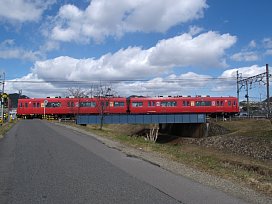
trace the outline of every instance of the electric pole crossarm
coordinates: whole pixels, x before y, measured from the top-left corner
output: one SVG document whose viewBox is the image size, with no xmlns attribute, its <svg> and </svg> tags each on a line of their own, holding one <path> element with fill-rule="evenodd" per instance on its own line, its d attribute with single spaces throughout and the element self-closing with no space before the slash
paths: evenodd
<svg viewBox="0 0 272 204">
<path fill-rule="evenodd" d="M 237 96 L 239 101 L 239 96 L 240 90 L 244 87 L 245 87 L 247 94 L 246 92 L 247 104 L 247 108 L 249 108 L 249 102 L 248 85 L 250 85 L 250 90 L 253 83 L 258 83 L 262 82 L 263 84 L 267 86 L 267 106 L 268 116 L 267 114 L 268 118 L 270 114 L 270 104 L 269 99 L 270 101 L 269 90 L 269 78 L 271 77 L 271 73 L 270 75 L 269 72 L 268 64 L 266 64 L 266 72 L 253 76 L 242 79 L 242 75 L 237 72 Z"/>
</svg>

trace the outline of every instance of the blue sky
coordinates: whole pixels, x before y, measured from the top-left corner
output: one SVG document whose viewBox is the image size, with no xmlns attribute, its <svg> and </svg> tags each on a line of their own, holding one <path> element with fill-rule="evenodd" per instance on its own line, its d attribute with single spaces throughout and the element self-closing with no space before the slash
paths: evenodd
<svg viewBox="0 0 272 204">
<path fill-rule="evenodd" d="M 31 97 L 45 97 L 49 95 L 59 95 L 64 96 L 68 87 L 81 87 L 86 89 L 96 82 L 110 83 L 120 96 L 126 96 L 134 94 L 154 96 L 159 95 L 189 95 L 236 96 L 236 71 L 247 77 L 265 72 L 265 64 L 272 64 L 272 27 L 270 26 L 272 17 L 272 4 L 270 0 L 159 0 L 155 1 L 149 0 L 136 1 L 132 0 L 84 0 L 80 1 L 72 0 L 61 1 L 57 0 L 1 0 L 0 15 L 0 71 L 6 73 L 6 89 L 10 94 L 22 89 L 23 93 Z M 253 84 L 249 94 L 252 100 L 264 99 L 267 90 L 263 84 Z M 241 96 L 246 91 L 241 88 Z"/>
</svg>

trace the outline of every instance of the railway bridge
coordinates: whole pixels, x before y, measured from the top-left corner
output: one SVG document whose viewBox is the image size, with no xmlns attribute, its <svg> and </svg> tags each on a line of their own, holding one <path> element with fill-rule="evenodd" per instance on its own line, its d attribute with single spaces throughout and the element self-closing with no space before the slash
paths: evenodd
<svg viewBox="0 0 272 204">
<path fill-rule="evenodd" d="M 124 114 L 126 115 L 121 114 L 107 115 L 102 116 L 100 115 L 78 115 L 76 119 L 76 123 L 80 125 L 93 124 L 100 124 L 102 119 L 104 124 L 151 124 L 156 125 L 150 127 L 157 128 L 157 132 L 160 128 L 160 131 L 168 132 L 177 135 L 189 137 L 200 137 L 207 136 L 208 130 L 208 125 L 206 122 L 206 114 L 187 113 L 185 114 Z"/>
</svg>

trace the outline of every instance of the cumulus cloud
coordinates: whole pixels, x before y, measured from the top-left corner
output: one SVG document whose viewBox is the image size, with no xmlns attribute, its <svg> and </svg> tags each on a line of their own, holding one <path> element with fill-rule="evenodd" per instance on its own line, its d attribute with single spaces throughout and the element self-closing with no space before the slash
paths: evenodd
<svg viewBox="0 0 272 204">
<path fill-rule="evenodd" d="M 236 37 L 229 34 L 225 34 L 221 35 L 215 32 L 210 31 L 206 33 L 201 34 L 193 38 L 190 34 L 185 34 L 169 39 L 160 41 L 156 46 L 151 54 L 150 59 L 151 63 L 162 66 L 192 66 L 209 67 L 226 66 L 225 61 L 223 58 L 225 50 L 231 47 L 237 41 Z"/>
<path fill-rule="evenodd" d="M 134 95 L 153 96 L 158 96 L 162 95 L 166 96 L 169 95 L 173 96 L 182 95 L 203 94 L 207 94 L 208 90 L 207 87 L 210 83 L 211 76 L 207 75 L 202 75 L 191 72 L 188 72 L 183 74 L 179 75 L 172 74 L 165 77 L 157 77 L 146 81 L 126 82 L 119 83 L 116 87 L 119 93 L 127 95 L 136 94 Z"/>
<path fill-rule="evenodd" d="M 62 41 L 75 41 L 88 42 L 91 38 L 97 42 L 103 41 L 105 37 L 109 36 L 120 37 L 126 32 L 164 32 L 173 26 L 203 17 L 204 9 L 208 7 L 205 0 L 172 0 L 168 1 L 162 0 L 155 0 L 157 1 L 147 0 L 138 1 L 132 0 L 118 0 L 114 1 L 102 0 L 92 0 L 89 5 L 84 11 L 73 5 L 65 5 L 60 8 L 58 14 L 53 22 L 50 34 L 51 39 Z"/>
<path fill-rule="evenodd" d="M 43 13 L 45 9 L 46 9 L 56 1 L 54 0 L 30 0 L 32 1 L 26 0 L 1 0 L 0 13 L 0 19 L 4 19 L 4 20 L 20 22 L 33 21 L 38 21 Z"/>
<path fill-rule="evenodd" d="M 6 92 L 11 93 L 13 93 L 19 91 L 19 90 L 23 90 L 23 94 L 34 98 L 50 96 L 60 96 L 58 95 L 66 90 L 65 86 L 64 88 L 57 87 L 50 83 L 38 78 L 36 74 L 31 73 L 27 75 L 20 78 L 17 78 L 12 80 L 8 80 L 5 84 L 5 88 Z"/>
<path fill-rule="evenodd" d="M 253 66 L 246 67 L 242 67 L 226 70 L 218 77 L 221 79 L 225 79 L 216 83 L 214 87 L 211 91 L 223 92 L 225 91 L 236 90 L 237 76 L 237 70 L 240 78 L 241 77 L 245 78 L 247 77 L 251 77 L 265 72 L 265 66 L 251 65 Z"/>
<path fill-rule="evenodd" d="M 137 47 L 128 47 L 130 48 L 120 50 L 113 54 L 107 54 L 102 56 L 98 59 L 91 58 L 85 59 L 76 59 L 66 56 L 62 56 L 54 59 L 43 61 L 37 61 L 34 66 L 33 71 L 38 76 L 43 79 L 71 80 L 107 80 L 126 79 L 130 78 L 134 79 L 136 78 L 140 78 L 152 75 L 157 72 L 159 73 L 161 69 L 159 67 L 153 66 L 148 63 L 148 54 L 149 50 L 143 50 Z"/>
<path fill-rule="evenodd" d="M 249 77 L 257 75 L 265 72 L 265 66 L 259 67 L 261 66 L 255 65 L 254 65 L 247 67 L 243 67 L 239 68 L 231 69 L 224 71 L 220 77 L 225 78 L 236 78 L 237 76 L 237 71 L 244 77 Z"/>
<path fill-rule="evenodd" d="M 235 61 L 247 61 L 245 62 L 253 61 L 257 61 L 259 58 L 258 54 L 256 52 L 252 52 L 251 51 L 247 52 L 242 52 L 236 53 L 231 56 L 231 59 Z"/>
<path fill-rule="evenodd" d="M 69 80 L 90 80 L 99 79 L 103 80 L 132 79 L 139 79 L 159 76 L 166 73 L 174 67 L 196 66 L 201 67 L 213 67 L 224 66 L 224 54 L 225 50 L 233 45 L 236 41 L 236 37 L 228 34 L 221 35 L 215 32 L 207 32 L 194 37 L 189 34 L 185 34 L 164 40 L 158 42 L 155 46 L 148 49 L 143 49 L 139 47 L 129 47 L 125 49 L 121 49 L 114 53 L 109 53 L 104 55 L 99 58 L 76 59 L 68 56 L 63 56 L 43 61 L 36 61 L 32 70 L 39 78 L 46 79 Z"/>
</svg>

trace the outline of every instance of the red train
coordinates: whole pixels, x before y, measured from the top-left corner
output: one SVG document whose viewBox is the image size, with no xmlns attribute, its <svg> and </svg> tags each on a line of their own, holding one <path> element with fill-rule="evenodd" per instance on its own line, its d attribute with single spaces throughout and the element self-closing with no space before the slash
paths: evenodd
<svg viewBox="0 0 272 204">
<path fill-rule="evenodd" d="M 239 112 L 239 105 L 236 97 L 214 97 L 204 96 L 206 97 L 197 96 L 195 97 L 131 97 L 127 98 L 123 97 L 99 98 L 43 98 L 21 99 L 18 100 L 18 104 L 17 113 L 18 117 L 32 118 L 36 117 L 40 118 L 44 115 L 50 115 L 56 118 L 73 117 L 78 114 L 99 114 L 103 113 L 108 114 L 169 114 L 192 113 L 205 113 L 212 116 L 217 115 L 233 115 Z"/>
</svg>

